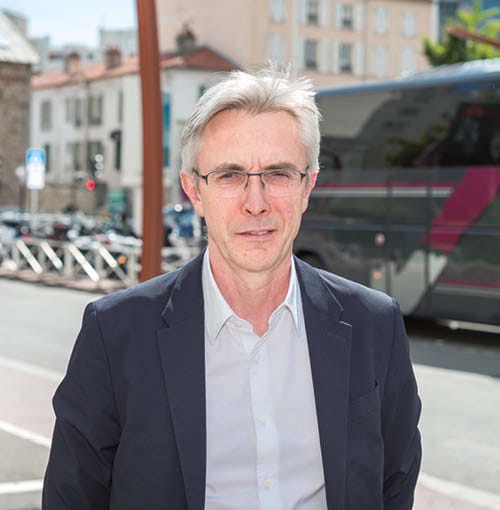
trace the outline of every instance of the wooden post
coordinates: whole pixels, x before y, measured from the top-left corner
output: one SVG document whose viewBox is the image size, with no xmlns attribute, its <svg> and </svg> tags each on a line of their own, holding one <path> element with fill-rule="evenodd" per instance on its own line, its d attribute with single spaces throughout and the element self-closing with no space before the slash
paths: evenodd
<svg viewBox="0 0 500 510">
<path fill-rule="evenodd" d="M 163 159 L 162 110 L 160 84 L 160 62 L 158 44 L 158 35 L 155 4 L 155 0 L 137 0 L 138 27 L 139 39 L 139 56 L 142 102 L 143 174 L 143 220 L 141 270 L 140 280 L 143 281 L 161 274 L 161 251 L 163 244 L 163 219 L 162 215 L 163 195 Z"/>
</svg>

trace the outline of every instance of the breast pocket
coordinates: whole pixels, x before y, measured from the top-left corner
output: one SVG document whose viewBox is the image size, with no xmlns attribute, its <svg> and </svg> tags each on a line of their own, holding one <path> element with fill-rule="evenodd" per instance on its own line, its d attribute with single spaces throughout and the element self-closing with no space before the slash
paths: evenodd
<svg viewBox="0 0 500 510">
<path fill-rule="evenodd" d="M 349 422 L 357 421 L 367 415 L 379 409 L 380 409 L 380 403 L 379 386 L 377 381 L 375 381 L 375 387 L 367 393 L 351 401 L 349 405 L 349 414 L 348 416 Z"/>
</svg>

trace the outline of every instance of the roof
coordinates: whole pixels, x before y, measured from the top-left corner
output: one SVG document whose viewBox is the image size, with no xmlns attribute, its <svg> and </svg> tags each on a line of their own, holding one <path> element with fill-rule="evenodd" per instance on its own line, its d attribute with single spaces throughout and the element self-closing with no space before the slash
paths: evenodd
<svg viewBox="0 0 500 510">
<path fill-rule="evenodd" d="M 37 54 L 25 37 L 21 34 L 13 23 L 4 13 L 0 12 L 0 62 L 4 62 L 35 65 L 40 60 Z"/>
<path fill-rule="evenodd" d="M 348 86 L 329 88 L 323 88 L 318 90 L 317 97 L 355 93 L 373 92 L 391 89 L 401 89 L 451 83 L 455 84 L 481 78 L 495 79 L 496 80 L 500 79 L 500 58 L 493 59 L 485 59 L 456 64 L 446 65 L 436 67 L 407 76 L 389 81 L 369 82 Z"/>
<path fill-rule="evenodd" d="M 81 65 L 79 72 L 70 74 L 65 71 L 56 71 L 34 76 L 32 80 L 32 89 L 39 89 L 59 87 L 86 82 L 101 80 L 139 73 L 139 58 L 136 56 L 123 59 L 121 65 L 107 70 L 104 62 L 87 65 Z M 160 68 L 164 70 L 176 69 L 207 70 L 211 71 L 228 72 L 239 68 L 234 62 L 207 46 L 202 46 L 184 53 L 174 52 L 160 55 Z"/>
</svg>

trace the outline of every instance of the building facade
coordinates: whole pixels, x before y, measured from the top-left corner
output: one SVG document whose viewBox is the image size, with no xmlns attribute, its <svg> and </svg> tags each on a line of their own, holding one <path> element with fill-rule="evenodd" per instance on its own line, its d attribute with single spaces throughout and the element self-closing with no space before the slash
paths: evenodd
<svg viewBox="0 0 500 510">
<path fill-rule="evenodd" d="M 33 80 L 32 140 L 34 144 L 45 149 L 47 156 L 46 186 L 40 196 L 40 207 L 49 211 L 76 209 L 88 212 L 121 212 L 131 217 L 136 231 L 141 232 L 142 225 L 142 121 L 139 64 L 137 57 L 122 58 L 117 48 L 108 51 L 104 62 L 83 66 L 76 55 L 69 55 L 64 70 L 35 76 Z M 234 65 L 208 47 L 197 47 L 187 52 L 175 52 L 161 56 L 161 86 L 163 107 L 165 203 L 175 203 L 182 199 L 178 176 L 180 167 L 179 140 L 184 123 L 202 92 L 221 77 L 220 73 L 234 69 Z M 116 207 L 117 196 L 123 207 L 122 211 L 112 210 L 111 203 Z M 85 184 L 90 180 L 95 181 L 95 189 L 87 190 Z"/>
<path fill-rule="evenodd" d="M 23 177 L 22 173 L 25 160 L 25 155 L 30 143 L 30 86 L 32 66 L 37 63 L 37 56 L 16 25 L 7 16 L 0 12 L 0 159 L 0 207 L 24 207 L 25 203 L 23 192 Z"/>
<path fill-rule="evenodd" d="M 317 86 L 331 86 L 400 76 L 427 68 L 427 64 L 422 54 L 422 35 L 434 35 L 437 21 L 437 5 L 430 0 L 255 0 L 200 2 L 196 0 L 157 0 L 157 7 L 161 49 L 166 51 L 175 45 L 174 35 L 187 23 L 202 44 L 210 44 L 249 71 L 270 61 L 291 66 L 294 73 L 309 75 Z"/>
</svg>

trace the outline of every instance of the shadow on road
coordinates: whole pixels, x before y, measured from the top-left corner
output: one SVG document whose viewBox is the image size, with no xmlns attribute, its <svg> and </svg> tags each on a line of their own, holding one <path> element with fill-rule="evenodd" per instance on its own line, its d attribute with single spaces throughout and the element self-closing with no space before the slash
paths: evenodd
<svg viewBox="0 0 500 510">
<path fill-rule="evenodd" d="M 442 368 L 475 373 L 497 378 L 500 378 L 500 334 L 464 329 L 453 330 L 446 326 L 433 322 L 410 318 L 405 320 L 410 341 L 411 355 L 413 363 Z"/>
</svg>

